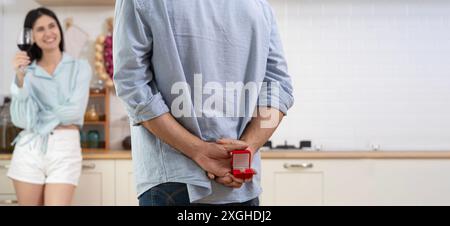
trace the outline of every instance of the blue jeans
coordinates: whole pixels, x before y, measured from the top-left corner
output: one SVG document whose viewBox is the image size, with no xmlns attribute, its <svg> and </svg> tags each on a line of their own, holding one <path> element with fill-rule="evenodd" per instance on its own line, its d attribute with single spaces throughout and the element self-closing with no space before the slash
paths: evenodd
<svg viewBox="0 0 450 226">
<path fill-rule="evenodd" d="M 138 198 L 140 206 L 259 206 L 259 199 L 257 198 L 251 200 L 246 202 L 240 203 L 233 203 L 216 205 L 214 204 L 196 204 L 190 203 L 189 196 L 186 184 L 180 183 L 165 183 L 154 187 L 150 189 L 144 193 Z"/>
</svg>

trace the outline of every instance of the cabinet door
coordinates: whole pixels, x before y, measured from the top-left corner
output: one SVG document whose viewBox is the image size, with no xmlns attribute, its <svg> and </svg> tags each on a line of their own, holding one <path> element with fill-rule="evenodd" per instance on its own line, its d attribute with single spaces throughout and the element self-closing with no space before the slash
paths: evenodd
<svg viewBox="0 0 450 226">
<path fill-rule="evenodd" d="M 117 160 L 116 163 L 116 205 L 121 206 L 138 206 L 138 200 L 136 196 L 135 184 L 134 179 L 132 164 L 132 160 Z"/>
<path fill-rule="evenodd" d="M 74 198 L 73 205 L 89 206 L 91 205 L 96 206 L 100 206 L 104 205 L 109 206 L 115 205 L 115 164 L 114 160 L 96 160 L 94 161 L 83 161 L 83 170 L 80 179 L 79 185 L 76 190 Z"/>
<path fill-rule="evenodd" d="M 7 172 L 9 168 L 10 161 L 5 161 L 0 161 L 0 195 L 4 195 L 15 194 L 15 192 L 12 181 L 7 176 Z"/>
<path fill-rule="evenodd" d="M 0 161 L 0 206 L 12 206 L 17 205 L 17 199 L 15 195 L 15 192 L 12 181 L 7 176 L 7 172 L 9 168 L 10 161 Z"/>
<path fill-rule="evenodd" d="M 311 162 L 274 160 L 263 160 L 262 165 L 262 184 L 263 192 L 261 198 L 261 205 L 280 205 L 284 206 L 297 205 L 323 205 L 323 171 Z"/>
<path fill-rule="evenodd" d="M 373 197 L 370 185 L 372 174 L 371 175 L 372 164 L 371 160 L 361 159 L 324 159 L 319 161 L 324 174 L 324 205 L 371 205 L 372 203 Z"/>
<path fill-rule="evenodd" d="M 263 159 L 262 164 L 262 184 L 263 192 L 261 198 L 262 205 L 370 205 L 372 198 L 370 186 L 370 170 L 371 162 L 368 160 L 360 160 L 338 159 L 327 160 L 323 159 L 318 160 L 311 159 L 299 160 L 293 159 L 281 160 Z"/>
<path fill-rule="evenodd" d="M 11 195 L 0 195 L 0 206 L 18 206 L 18 202 L 16 196 L 13 194 L 9 194 Z"/>
<path fill-rule="evenodd" d="M 450 205 L 450 160 L 440 160 L 437 159 L 433 160 L 372 160 L 375 162 L 373 180 L 372 186 L 374 191 L 374 205 Z"/>
</svg>

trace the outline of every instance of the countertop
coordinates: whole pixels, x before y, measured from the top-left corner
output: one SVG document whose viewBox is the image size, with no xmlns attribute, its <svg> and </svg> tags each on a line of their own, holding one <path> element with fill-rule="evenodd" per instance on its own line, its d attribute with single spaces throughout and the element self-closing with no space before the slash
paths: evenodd
<svg viewBox="0 0 450 226">
<path fill-rule="evenodd" d="M 450 159 L 450 151 L 347 151 L 319 151 L 321 152 L 313 151 L 287 150 L 273 149 L 269 151 L 262 151 L 262 158 L 265 159 Z M 100 149 L 96 150 L 83 150 L 83 160 L 127 160 L 131 159 L 131 151 L 119 150 L 109 150 Z M 0 160 L 10 160 L 12 156 L 11 154 L 0 154 Z"/>
</svg>

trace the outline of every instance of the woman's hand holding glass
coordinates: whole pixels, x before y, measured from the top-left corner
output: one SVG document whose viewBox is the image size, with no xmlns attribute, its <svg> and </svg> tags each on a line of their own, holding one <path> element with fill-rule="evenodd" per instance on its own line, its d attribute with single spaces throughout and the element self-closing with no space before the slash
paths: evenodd
<svg viewBox="0 0 450 226">
<path fill-rule="evenodd" d="M 23 85 L 24 80 L 26 72 L 26 68 L 30 63 L 30 59 L 26 52 L 24 51 L 20 51 L 16 53 L 16 54 L 13 61 L 13 67 L 16 73 L 18 85 L 20 87 L 24 86 Z"/>
</svg>

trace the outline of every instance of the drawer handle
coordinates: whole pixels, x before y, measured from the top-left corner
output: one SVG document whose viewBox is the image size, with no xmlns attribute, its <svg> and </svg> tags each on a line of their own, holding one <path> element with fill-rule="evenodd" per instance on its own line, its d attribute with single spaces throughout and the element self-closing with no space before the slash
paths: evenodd
<svg viewBox="0 0 450 226">
<path fill-rule="evenodd" d="M 83 164 L 82 167 L 84 169 L 95 169 L 96 167 L 95 163 L 90 163 L 88 164 Z"/>
<path fill-rule="evenodd" d="M 285 163 L 284 166 L 285 169 L 310 169 L 314 167 L 314 164 L 312 163 L 307 163 L 295 164 L 291 164 Z"/>
<path fill-rule="evenodd" d="M 18 204 L 18 201 L 16 200 L 0 200 L 0 204 L 5 205 L 13 205 Z"/>
<path fill-rule="evenodd" d="M 0 169 L 9 169 L 10 167 L 10 165 L 0 165 Z"/>
</svg>

